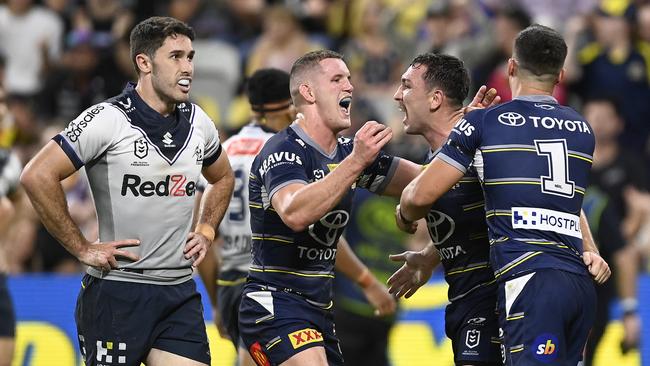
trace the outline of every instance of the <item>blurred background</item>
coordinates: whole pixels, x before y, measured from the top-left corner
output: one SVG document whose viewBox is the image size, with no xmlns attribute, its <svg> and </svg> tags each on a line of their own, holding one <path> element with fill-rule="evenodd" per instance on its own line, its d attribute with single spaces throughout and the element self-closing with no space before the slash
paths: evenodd
<svg viewBox="0 0 650 366">
<path fill-rule="evenodd" d="M 308 51 L 327 47 L 343 53 L 351 71 L 354 94 L 351 135 L 365 120 L 374 119 L 393 127 L 395 133 L 389 152 L 418 162 L 423 160 L 428 147 L 424 139 L 402 134 L 402 115 L 392 98 L 402 73 L 417 54 L 425 52 L 449 53 L 463 59 L 471 74 L 473 94 L 481 84 L 496 88 L 504 101 L 511 99 L 504 68 L 517 33 L 532 23 L 548 25 L 563 33 L 569 48 L 565 81 L 555 88 L 555 98 L 585 114 L 596 136 L 593 175 L 584 206 L 601 251 L 614 272 L 611 280 L 599 289 L 599 314 L 586 365 L 611 366 L 650 365 L 650 215 L 649 177 L 650 155 L 650 1 L 610 0 L 205 0 L 0 0 L 0 195 L 13 201 L 12 215 L 0 210 L 7 222 L 0 225 L 0 270 L 7 273 L 18 320 L 14 365 L 80 365 L 73 315 L 82 267 L 44 230 L 20 188 L 5 186 L 4 178 L 17 161 L 24 165 L 38 149 L 87 107 L 120 93 L 127 81 L 136 79 L 129 53 L 128 36 L 134 24 L 152 15 L 168 15 L 186 22 L 195 29 L 195 73 L 190 97 L 213 118 L 223 141 L 250 120 L 250 108 L 242 92 L 247 76 L 262 67 L 275 67 L 289 71 L 294 60 Z M 392 365 L 453 365 L 450 341 L 444 335 L 444 309 L 447 289 L 439 272 L 412 300 L 401 302 L 399 315 L 386 319 L 373 318 L 357 289 L 343 279 L 337 279 L 336 293 L 338 310 L 348 327 L 341 330 L 342 341 L 386 333 L 386 338 L 373 340 L 377 353 L 387 348 Z M 360 193 L 355 210 L 355 221 L 347 235 L 352 247 L 383 281 L 397 268 L 387 260 L 388 254 L 422 246 L 424 241 L 401 234 L 393 224 L 394 201 Z M 82 171 L 64 182 L 71 213 L 89 240 L 98 237 L 94 206 Z M 230 343 L 219 339 L 206 302 L 206 317 L 215 365 L 233 365 L 234 351 Z"/>
</svg>

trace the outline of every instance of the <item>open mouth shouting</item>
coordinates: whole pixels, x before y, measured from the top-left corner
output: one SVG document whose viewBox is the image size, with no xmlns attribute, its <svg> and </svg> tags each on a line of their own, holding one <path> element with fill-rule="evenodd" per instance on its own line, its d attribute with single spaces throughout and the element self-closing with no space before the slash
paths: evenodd
<svg viewBox="0 0 650 366">
<path fill-rule="evenodd" d="M 190 89 L 190 84 L 191 86 L 192 79 L 188 77 L 189 78 L 181 78 L 177 83 L 180 87 L 183 92 L 188 93 Z"/>
<path fill-rule="evenodd" d="M 351 96 L 346 96 L 339 101 L 339 104 L 341 112 L 347 117 L 351 116 L 350 115 L 350 109 L 352 100 Z"/>
</svg>

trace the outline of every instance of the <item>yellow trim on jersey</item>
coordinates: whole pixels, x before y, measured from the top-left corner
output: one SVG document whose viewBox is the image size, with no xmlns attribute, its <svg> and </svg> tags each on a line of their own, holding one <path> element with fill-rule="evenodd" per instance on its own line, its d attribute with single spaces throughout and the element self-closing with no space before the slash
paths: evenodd
<svg viewBox="0 0 650 366">
<path fill-rule="evenodd" d="M 266 272 L 283 273 L 288 274 L 305 277 L 321 277 L 334 278 L 334 275 L 330 274 L 305 274 L 297 272 L 274 269 L 259 269 L 251 267 L 250 269 L 251 271 L 260 272 Z"/>
<path fill-rule="evenodd" d="M 278 338 L 276 341 L 266 346 L 267 351 L 268 350 L 282 341 L 282 338 Z"/>
<path fill-rule="evenodd" d="M 216 280 L 216 284 L 219 286 L 233 286 L 241 284 L 245 282 L 246 282 L 246 277 L 244 277 L 234 280 L 228 280 L 218 279 Z"/>
<path fill-rule="evenodd" d="M 274 319 L 274 315 L 270 315 L 270 316 L 265 317 L 255 320 L 256 325 L 257 324 L 262 322 L 265 321 Z"/>
<path fill-rule="evenodd" d="M 593 163 L 593 160 L 576 154 L 570 154 L 569 152 L 568 156 L 571 157 L 583 160 L 589 163 Z"/>
<path fill-rule="evenodd" d="M 537 150 L 532 148 L 496 148 L 492 149 L 488 149 L 482 150 L 480 151 L 484 153 L 498 152 L 517 151 L 537 152 Z"/>
<path fill-rule="evenodd" d="M 524 318 L 524 315 L 517 315 L 519 316 L 515 316 L 507 317 L 506 319 L 507 321 L 516 320 Z"/>
<path fill-rule="evenodd" d="M 510 353 L 515 353 L 520 352 L 524 350 L 524 349 L 523 345 L 522 347 L 514 349 L 510 349 Z"/>
<path fill-rule="evenodd" d="M 497 213 L 491 212 L 486 214 L 486 218 L 489 218 L 493 216 L 512 216 L 512 213 L 508 213 L 500 212 Z"/>
<path fill-rule="evenodd" d="M 249 207 L 254 208 L 260 208 L 258 209 L 264 208 L 262 207 L 264 206 L 260 205 L 249 203 Z"/>
<path fill-rule="evenodd" d="M 497 182 L 486 182 L 483 184 L 488 185 L 499 185 L 518 184 L 522 184 L 537 185 L 541 185 L 541 182 L 525 181 L 499 181 Z"/>
<path fill-rule="evenodd" d="M 468 211 L 474 209 L 479 208 L 484 206 L 484 202 L 480 202 L 482 203 L 478 204 L 463 208 L 463 211 Z"/>
<path fill-rule="evenodd" d="M 535 252 L 528 256 L 515 263 L 512 264 L 502 270 L 498 271 L 497 275 L 496 273 L 495 275 L 495 279 L 499 277 L 510 270 L 528 260 L 540 254 L 545 253 L 540 251 L 541 252 Z"/>
<path fill-rule="evenodd" d="M 525 243 L 537 245 L 554 245 L 560 248 L 566 249 L 570 248 L 568 246 L 554 242 L 550 242 L 534 241 L 526 241 Z"/>
<path fill-rule="evenodd" d="M 466 268 L 461 270 L 451 271 L 446 274 L 448 275 L 453 275 L 461 273 L 463 273 L 478 269 L 487 268 L 488 268 L 488 265 L 483 265 L 481 266 L 472 267 L 470 268 Z"/>
<path fill-rule="evenodd" d="M 271 237 L 264 237 L 266 238 L 255 236 L 250 237 L 254 240 L 264 240 L 264 241 L 268 240 L 275 241 L 292 244 L 294 243 L 293 241 L 282 239 Z"/>
</svg>

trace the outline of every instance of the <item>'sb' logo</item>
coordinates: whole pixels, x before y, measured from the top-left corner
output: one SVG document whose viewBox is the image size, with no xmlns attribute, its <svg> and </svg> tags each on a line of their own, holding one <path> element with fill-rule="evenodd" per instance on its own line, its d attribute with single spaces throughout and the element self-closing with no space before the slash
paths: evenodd
<svg viewBox="0 0 650 366">
<path fill-rule="evenodd" d="M 556 336 L 550 333 L 546 333 L 541 335 L 536 338 L 532 345 L 532 351 L 536 359 L 544 363 L 550 363 L 556 360 L 559 352 L 558 346 L 559 342 Z"/>
<path fill-rule="evenodd" d="M 498 121 L 502 124 L 515 127 L 524 125 L 526 121 L 525 117 L 518 113 L 514 112 L 507 112 L 500 114 L 498 117 Z"/>
</svg>

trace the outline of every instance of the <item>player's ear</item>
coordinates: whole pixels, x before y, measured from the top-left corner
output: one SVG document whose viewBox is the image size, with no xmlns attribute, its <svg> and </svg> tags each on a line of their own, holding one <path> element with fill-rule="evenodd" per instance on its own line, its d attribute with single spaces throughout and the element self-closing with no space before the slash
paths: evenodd
<svg viewBox="0 0 650 366">
<path fill-rule="evenodd" d="M 518 66 L 514 58 L 509 58 L 507 65 L 506 71 L 508 77 L 513 76 L 515 75 L 517 67 Z"/>
<path fill-rule="evenodd" d="M 557 79 L 557 84 L 561 83 L 564 79 L 565 75 L 565 70 L 563 67 L 560 71 L 560 72 Z"/>
<path fill-rule="evenodd" d="M 147 55 L 143 53 L 140 53 L 136 55 L 135 60 L 138 70 L 142 73 L 150 73 L 152 68 L 152 66 L 151 59 Z"/>
<path fill-rule="evenodd" d="M 442 90 L 435 88 L 430 94 L 430 110 L 433 111 L 437 110 L 441 105 L 445 97 L 443 92 L 442 91 Z"/>
<path fill-rule="evenodd" d="M 301 84 L 299 87 L 299 92 L 302 97 L 310 104 L 314 103 L 315 101 L 315 96 L 312 89 L 310 85 L 306 84 Z"/>
</svg>

